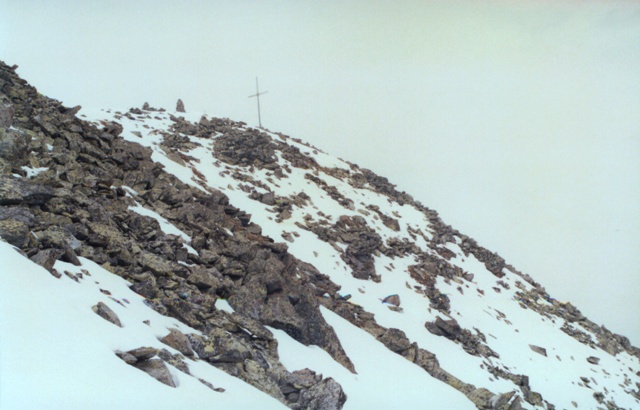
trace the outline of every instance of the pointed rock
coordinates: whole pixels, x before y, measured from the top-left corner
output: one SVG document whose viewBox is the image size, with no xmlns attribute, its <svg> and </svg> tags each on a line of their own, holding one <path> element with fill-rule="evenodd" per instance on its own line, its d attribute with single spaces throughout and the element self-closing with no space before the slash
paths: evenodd
<svg viewBox="0 0 640 410">
<path fill-rule="evenodd" d="M 120 327 L 123 327 L 117 315 L 106 305 L 102 302 L 99 302 L 98 304 L 92 307 L 92 310 L 101 317 L 106 320 Z"/>
<path fill-rule="evenodd" d="M 530 346 L 531 350 L 544 356 L 547 357 L 547 354 L 546 349 L 538 346 L 532 345 L 530 343 L 529 348 Z"/>
<path fill-rule="evenodd" d="M 157 380 L 171 387 L 177 387 L 170 372 L 164 361 L 160 359 L 151 359 L 149 360 L 135 363 L 133 366 L 145 372 Z"/>
</svg>

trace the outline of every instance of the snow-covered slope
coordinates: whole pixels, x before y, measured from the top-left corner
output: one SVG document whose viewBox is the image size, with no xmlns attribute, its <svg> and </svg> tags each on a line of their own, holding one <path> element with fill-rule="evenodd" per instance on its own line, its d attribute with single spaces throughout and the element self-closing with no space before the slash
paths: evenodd
<svg viewBox="0 0 640 410">
<path fill-rule="evenodd" d="M 202 408 L 212 406 L 231 408 L 357 409 L 368 408 L 439 409 L 640 408 L 640 351 L 626 339 L 589 320 L 568 302 L 555 300 L 543 287 L 467 236 L 446 225 L 435 213 L 375 174 L 287 136 L 228 120 L 143 107 L 126 111 L 76 111 L 38 94 L 1 63 L 2 101 L 0 108 L 0 281 L 0 408 Z"/>
<path fill-rule="evenodd" d="M 315 267 L 341 287 L 338 297 L 350 295 L 347 302 L 374 314 L 376 322 L 383 327 L 401 329 L 409 340 L 436 355 L 443 369 L 465 382 L 498 393 L 517 391 L 532 403 L 523 402 L 521 406 L 528 408 L 549 403 L 561 408 L 595 408 L 599 402 L 609 402 L 624 408 L 640 407 L 640 401 L 629 392 L 637 388 L 639 360 L 624 349 L 614 355 L 604 350 L 597 326 L 586 320 L 571 321 L 572 306 L 553 299 L 531 279 L 507 265 L 488 270 L 491 261 L 480 262 L 467 237 L 446 228 L 433 213 L 402 194 L 382 192 L 368 180 L 357 166 L 330 156 L 297 140 L 230 121 L 211 119 L 194 114 L 141 111 L 137 114 L 104 111 L 93 115 L 93 119 L 115 120 L 124 126 L 123 138 L 152 148 L 154 160 L 185 182 L 201 189 L 213 188 L 225 193 L 233 205 L 249 213 L 265 234 L 279 241 L 285 239 L 292 254 Z M 339 235 L 328 238 L 321 228 L 334 226 L 355 217 L 363 225 L 353 231 L 358 235 L 367 227 L 380 237 L 380 242 L 372 251 L 373 266 L 369 280 L 355 277 L 345 255 L 349 240 Z M 463 344 L 426 330 L 425 323 L 438 319 L 453 319 L 489 349 L 489 354 L 465 351 Z M 449 308 L 435 307 L 423 282 L 409 272 L 425 268 L 425 260 L 450 266 L 455 273 L 435 275 L 434 291 L 447 297 Z M 324 353 L 294 355 L 295 347 L 280 350 L 284 362 L 293 367 L 318 369 Z M 380 400 L 374 392 L 382 390 L 375 387 L 359 400 L 357 393 L 350 391 L 350 382 L 330 366 L 322 366 L 321 372 L 341 382 L 355 409 L 362 405 L 361 400 Z M 326 308 L 323 313 L 344 344 L 362 331 L 347 325 Z M 370 365 L 355 360 L 356 372 L 367 368 L 359 378 L 372 377 L 371 385 L 386 384 L 389 379 L 400 380 L 400 376 L 371 377 Z M 428 392 L 427 374 L 423 379 L 399 384 L 414 390 L 397 395 L 416 399 L 415 388 Z M 360 347 L 372 362 L 386 362 L 373 346 L 365 348 L 364 342 Z M 393 309 L 381 300 L 391 294 L 399 295 L 400 309 Z M 281 346 L 291 346 L 291 342 L 282 331 L 278 335 Z M 224 153 L 220 138 L 232 139 L 226 144 L 234 151 Z M 527 375 L 529 385 L 523 388 L 519 378 L 512 375 Z M 584 338 L 583 344 L 569 334 L 578 334 Z M 259 157 L 267 150 L 270 158 Z M 541 394 L 533 398 L 529 390 Z M 249 136 L 251 143 L 242 142 Z"/>
</svg>

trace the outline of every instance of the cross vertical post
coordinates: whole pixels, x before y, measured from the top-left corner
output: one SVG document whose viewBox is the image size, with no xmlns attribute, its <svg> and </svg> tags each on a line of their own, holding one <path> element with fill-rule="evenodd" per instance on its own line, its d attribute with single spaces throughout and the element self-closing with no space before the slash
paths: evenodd
<svg viewBox="0 0 640 410">
<path fill-rule="evenodd" d="M 251 98 L 256 97 L 257 101 L 258 114 L 259 120 L 259 127 L 262 128 L 261 120 L 260 105 L 260 95 L 266 94 L 269 91 L 260 92 L 259 90 L 258 77 L 256 77 L 256 94 L 250 96 L 247 98 Z"/>
</svg>

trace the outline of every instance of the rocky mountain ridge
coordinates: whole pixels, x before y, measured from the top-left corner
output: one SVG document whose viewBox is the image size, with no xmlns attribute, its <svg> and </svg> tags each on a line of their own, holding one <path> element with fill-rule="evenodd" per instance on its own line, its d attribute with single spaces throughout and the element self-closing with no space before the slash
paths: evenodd
<svg viewBox="0 0 640 410">
<path fill-rule="evenodd" d="M 0 66 L 0 236 L 58 278 L 66 274 L 55 269 L 59 261 L 81 267 L 84 258 L 129 281 L 133 291 L 144 297 L 146 305 L 201 332 L 187 333 L 171 328 L 161 341 L 180 353 L 143 346 L 115 352 L 114 356 L 171 386 L 167 365 L 189 374 L 190 360 L 205 361 L 272 396 L 290 408 L 341 408 L 349 404 L 349 394 L 336 379 L 308 368 L 292 371 L 281 362 L 278 340 L 271 329 L 278 329 L 305 346 L 317 346 L 353 375 L 359 372 L 338 335 L 325 318 L 325 308 L 367 332 L 391 352 L 418 366 L 435 379 L 459 391 L 478 409 L 566 408 L 568 402 L 579 408 L 631 408 L 640 402 L 640 351 L 626 338 L 588 320 L 573 305 L 554 300 L 538 283 L 471 239 L 442 222 L 438 215 L 369 170 L 335 159 L 296 139 L 229 120 L 199 116 L 190 120 L 183 107 L 174 114 L 146 105 L 126 111 L 104 111 L 84 120 L 79 107 L 70 108 L 39 94 L 3 62 Z M 559 398 L 541 378 L 552 379 L 550 375 L 524 374 L 525 365 L 512 358 L 508 338 L 497 331 L 517 337 L 532 318 L 585 357 L 577 371 L 586 373 L 561 380 L 584 393 L 568 399 Z M 541 347 L 538 341 L 522 344 L 536 360 L 551 359 L 553 342 Z M 475 371 L 473 375 L 458 371 L 441 352 L 452 352 Z M 95 304 L 94 312 L 118 326 L 117 314 L 106 305 Z M 575 358 L 558 352 L 555 367 Z M 490 325 L 473 315 L 482 310 L 491 317 Z M 165 222 L 176 228 L 168 233 Z M 64 276 L 82 280 L 70 272 Z M 486 310 L 479 301 L 488 300 Z"/>
</svg>

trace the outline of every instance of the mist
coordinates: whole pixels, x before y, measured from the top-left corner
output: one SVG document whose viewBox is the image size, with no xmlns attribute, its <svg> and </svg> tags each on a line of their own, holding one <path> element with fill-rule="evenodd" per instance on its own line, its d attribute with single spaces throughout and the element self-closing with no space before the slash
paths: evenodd
<svg viewBox="0 0 640 410">
<path fill-rule="evenodd" d="M 45 95 L 61 100 L 67 106 L 126 109 L 146 102 L 172 110 L 180 97 L 188 110 L 258 124 L 255 94 L 255 76 L 260 78 L 262 126 L 308 141 L 323 150 L 381 174 L 428 207 L 437 210 L 445 222 L 472 237 L 545 286 L 553 298 L 574 303 L 589 318 L 640 345 L 640 297 L 640 33 L 640 4 L 630 1 L 490 2 L 452 1 L 329 1 L 325 2 L 135 1 L 19 1 L 1 0 L 0 57 L 8 64 L 19 64 L 18 73 Z"/>
</svg>

